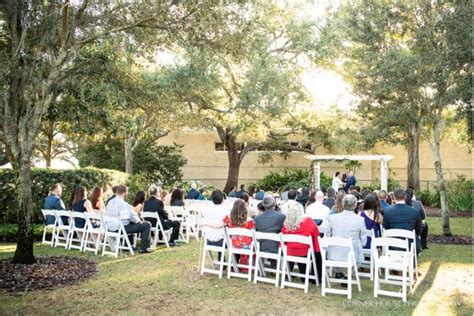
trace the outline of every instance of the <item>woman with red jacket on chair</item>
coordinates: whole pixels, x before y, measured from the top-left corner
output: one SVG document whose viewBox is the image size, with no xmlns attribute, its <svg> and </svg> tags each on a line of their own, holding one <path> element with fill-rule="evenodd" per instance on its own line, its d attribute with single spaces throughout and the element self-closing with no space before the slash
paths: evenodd
<svg viewBox="0 0 474 316">
<path fill-rule="evenodd" d="M 319 281 L 321 281 L 322 260 L 318 241 L 319 231 L 318 227 L 312 219 L 308 217 L 305 217 L 301 208 L 290 205 L 288 211 L 282 231 L 283 234 L 291 234 L 307 236 L 311 236 L 316 260 L 316 265 Z M 291 256 L 297 256 L 306 257 L 310 246 L 298 243 L 287 243 L 287 254 Z M 298 264 L 299 271 L 306 271 L 306 265 L 299 263 Z M 289 262 L 289 269 L 292 270 L 294 266 L 294 262 Z M 315 275 L 312 268 L 310 274 Z"/>
</svg>

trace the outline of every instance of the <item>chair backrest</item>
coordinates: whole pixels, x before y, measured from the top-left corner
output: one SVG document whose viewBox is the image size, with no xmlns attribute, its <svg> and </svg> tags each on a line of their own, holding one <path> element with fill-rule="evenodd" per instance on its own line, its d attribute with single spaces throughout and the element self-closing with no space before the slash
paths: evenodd
<svg viewBox="0 0 474 316">
<path fill-rule="evenodd" d="M 286 252 L 286 243 L 297 243 L 307 245 L 309 246 L 309 250 L 311 250 L 307 253 L 314 252 L 314 249 L 312 240 L 311 236 L 307 236 L 292 234 L 280 234 L 281 242 L 283 246 L 283 250 L 285 254 Z"/>
<path fill-rule="evenodd" d="M 86 221 L 86 212 L 79 212 L 73 211 L 71 212 L 72 226 L 75 227 L 76 225 L 75 219 L 84 219 L 82 220 Z"/>
<path fill-rule="evenodd" d="M 228 228 L 226 229 L 228 237 L 235 236 L 244 236 L 253 238 L 253 235 L 252 230 L 244 228 Z"/>
<path fill-rule="evenodd" d="M 403 238 L 410 239 L 415 242 L 416 236 L 415 230 L 409 231 L 410 230 L 398 229 L 385 229 L 384 232 L 383 237 L 398 237 Z"/>
<path fill-rule="evenodd" d="M 141 214 L 140 215 L 143 220 L 146 220 L 148 218 L 157 220 L 156 221 L 156 226 L 153 227 L 156 227 L 158 225 L 159 217 L 157 212 L 141 212 Z"/>
<path fill-rule="evenodd" d="M 319 246 L 324 249 L 329 247 L 330 246 L 335 246 L 351 248 L 353 247 L 353 244 L 351 238 L 333 237 L 326 237 L 322 238 L 318 237 Z"/>
<path fill-rule="evenodd" d="M 55 210 L 56 218 L 58 225 L 63 226 L 68 226 L 64 224 L 62 217 L 67 217 L 69 220 L 71 217 L 71 213 L 70 211 L 60 210 Z M 70 219 L 68 225 L 72 224 L 71 223 Z"/>
<path fill-rule="evenodd" d="M 185 215 L 185 210 L 183 206 L 170 206 L 169 208 L 168 206 L 168 211 L 171 213 L 172 217 L 181 217 Z"/>
<path fill-rule="evenodd" d="M 110 225 L 113 224 L 117 225 L 119 227 L 119 231 L 122 223 L 119 217 L 111 216 L 107 215 L 103 215 L 102 217 L 106 230 L 111 231 L 110 229 Z"/>
<path fill-rule="evenodd" d="M 41 211 L 43 215 L 43 216 L 46 220 L 46 216 L 52 216 L 54 217 L 56 213 L 55 214 L 55 210 L 50 210 L 42 209 Z"/>
<path fill-rule="evenodd" d="M 281 239 L 280 234 L 274 233 L 267 233 L 263 232 L 253 231 L 254 235 L 254 239 L 255 241 L 268 240 L 274 241 L 280 243 L 281 243 Z"/>
<path fill-rule="evenodd" d="M 404 260 L 410 257 L 410 253 L 408 239 L 403 239 L 388 237 L 380 237 L 373 240 L 372 245 L 373 249 L 382 248 L 382 252 L 384 256 L 387 256 L 391 258 L 395 258 L 397 260 Z M 378 251 L 375 251 L 375 260 L 378 260 L 379 255 Z"/>
<path fill-rule="evenodd" d="M 92 221 L 95 221 L 95 225 L 98 226 L 98 223 L 103 221 L 102 219 L 102 215 L 99 213 L 93 213 L 85 212 L 85 217 L 86 223 L 88 227 L 94 227 Z"/>
</svg>

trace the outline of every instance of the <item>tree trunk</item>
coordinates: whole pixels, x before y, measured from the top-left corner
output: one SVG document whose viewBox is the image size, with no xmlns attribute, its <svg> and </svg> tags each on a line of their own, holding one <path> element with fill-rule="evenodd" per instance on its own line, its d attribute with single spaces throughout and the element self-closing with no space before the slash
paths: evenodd
<svg viewBox="0 0 474 316">
<path fill-rule="evenodd" d="M 434 160 L 435 170 L 437 178 L 437 188 L 440 194 L 441 214 L 442 219 L 443 235 L 448 236 L 452 235 L 450 227 L 449 218 L 449 214 L 447 196 L 447 190 L 445 184 L 443 173 L 442 166 L 440 147 L 441 138 L 443 127 L 443 121 L 438 120 L 433 123 L 433 137 L 432 142 L 429 142 L 433 154 Z"/>
<path fill-rule="evenodd" d="M 410 132 L 408 146 L 408 154 L 407 177 L 407 187 L 411 187 L 415 190 L 420 190 L 419 169 L 419 146 L 420 136 L 421 132 L 419 123 L 414 123 L 410 128 Z"/>
<path fill-rule="evenodd" d="M 125 171 L 130 174 L 133 174 L 133 140 L 131 135 L 127 133 L 125 141 Z"/>
<path fill-rule="evenodd" d="M 33 226 L 31 221 L 33 210 L 31 183 L 31 166 L 29 157 L 22 157 L 20 164 L 20 169 L 18 175 L 18 197 L 19 201 L 18 218 L 17 248 L 11 263 L 27 264 L 31 264 L 36 262 L 33 251 Z"/>
<path fill-rule="evenodd" d="M 46 167 L 49 168 L 51 167 L 52 157 L 52 149 L 54 138 L 54 122 L 51 121 L 47 130 L 47 150 L 45 158 L 46 163 Z"/>
<path fill-rule="evenodd" d="M 241 162 L 239 153 L 236 147 L 235 142 L 232 149 L 228 147 L 227 149 L 229 166 L 227 178 L 223 191 L 227 194 L 231 191 L 233 187 L 237 187 Z"/>
</svg>

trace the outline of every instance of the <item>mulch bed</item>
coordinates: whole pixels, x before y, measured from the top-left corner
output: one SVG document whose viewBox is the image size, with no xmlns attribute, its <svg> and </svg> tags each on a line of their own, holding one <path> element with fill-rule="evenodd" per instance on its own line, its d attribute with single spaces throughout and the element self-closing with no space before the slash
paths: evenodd
<svg viewBox="0 0 474 316">
<path fill-rule="evenodd" d="M 472 217 L 474 214 L 472 211 L 459 211 L 449 210 L 449 217 Z M 437 208 L 429 207 L 424 206 L 425 210 L 426 216 L 433 217 L 441 217 L 441 209 Z"/>
<path fill-rule="evenodd" d="M 451 236 L 437 235 L 428 235 L 428 243 L 446 244 L 463 245 L 471 245 L 473 241 L 473 240 L 472 236 L 465 236 L 455 235 Z"/>
<path fill-rule="evenodd" d="M 51 289 L 63 286 L 76 284 L 85 280 L 93 275 L 97 272 L 97 264 L 91 260 L 69 256 L 53 256 L 49 257 L 36 257 L 37 263 L 29 265 L 15 264 L 11 264 L 10 259 L 0 260 L 0 292 L 24 292 L 45 289 Z"/>
</svg>

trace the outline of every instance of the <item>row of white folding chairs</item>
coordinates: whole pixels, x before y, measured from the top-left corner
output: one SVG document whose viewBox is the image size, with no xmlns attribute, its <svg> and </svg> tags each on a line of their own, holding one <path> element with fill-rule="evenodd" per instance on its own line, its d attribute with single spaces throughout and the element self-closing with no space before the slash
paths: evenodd
<svg viewBox="0 0 474 316">
<path fill-rule="evenodd" d="M 253 272 L 254 284 L 258 281 L 275 284 L 275 286 L 300 288 L 308 292 L 310 280 L 314 280 L 317 286 L 319 285 L 314 248 L 311 237 L 307 236 L 288 234 L 265 233 L 241 228 L 224 228 L 224 243 L 220 246 L 208 245 L 205 235 L 202 255 L 200 263 L 200 274 L 209 273 L 216 274 L 221 278 L 223 274 L 223 269 L 227 266 L 227 278 L 234 276 L 244 278 L 251 282 Z M 332 237 L 318 238 L 322 257 L 322 274 L 323 286 L 322 290 L 323 296 L 327 293 L 347 294 L 348 298 L 352 297 L 352 284 L 357 285 L 359 291 L 361 290 L 351 238 L 345 239 Z M 348 249 L 348 261 L 332 261 L 326 258 L 326 250 L 332 246 L 344 247 Z M 306 257 L 290 256 L 287 252 L 287 243 L 298 243 L 307 245 L 309 249 Z M 233 248 L 231 241 L 233 236 L 245 236 L 253 239 L 248 249 Z M 348 269 L 348 280 L 329 278 L 326 269 L 335 267 Z M 274 241 L 279 245 L 277 253 L 266 252 L 261 250 L 261 241 Z M 306 265 L 306 270 L 295 272 L 289 270 L 289 262 L 296 263 L 302 263 Z M 333 290 L 330 282 L 346 283 L 351 285 L 347 290 Z M 248 265 L 237 264 L 234 254 L 250 256 Z M 266 260 L 272 260 L 277 263 L 273 267 L 265 265 Z M 294 282 L 291 278 L 304 278 L 304 284 Z M 212 252 L 220 253 L 220 260 L 214 260 Z M 210 258 L 211 268 L 206 267 L 206 257 Z M 267 273 L 274 273 L 276 278 L 268 278 Z M 238 270 L 245 267 L 248 271 L 244 274 Z M 228 257 L 227 262 L 223 261 L 226 250 Z M 352 271 L 354 272 L 355 280 L 352 280 Z M 310 275 L 310 270 L 314 270 L 314 275 Z M 255 254 L 255 263 L 252 261 Z"/>
<path fill-rule="evenodd" d="M 127 250 L 133 255 L 134 251 L 124 227 L 122 221 L 117 217 L 108 216 L 97 213 L 79 212 L 60 210 L 41 210 L 46 221 L 47 216 L 54 216 L 55 219 L 53 224 L 45 225 L 43 232 L 43 236 L 42 243 L 56 247 L 63 246 L 67 249 L 77 249 L 81 251 L 92 251 L 97 255 L 102 245 L 102 255 L 109 254 L 118 257 L 119 251 Z M 81 219 L 85 221 L 84 227 L 77 227 L 75 219 Z M 48 229 L 52 230 L 52 236 L 51 240 L 46 240 L 46 233 Z M 119 227 L 116 231 L 111 230 L 110 227 Z M 67 222 L 63 219 L 67 218 Z"/>
<path fill-rule="evenodd" d="M 203 202 L 203 205 L 197 205 L 185 207 L 181 206 L 170 206 L 164 207 L 171 219 L 176 220 L 180 222 L 180 230 L 179 237 L 178 241 L 189 243 L 190 238 L 193 237 L 199 242 L 199 236 L 200 226 L 202 218 L 202 208 L 206 206 Z"/>
</svg>

